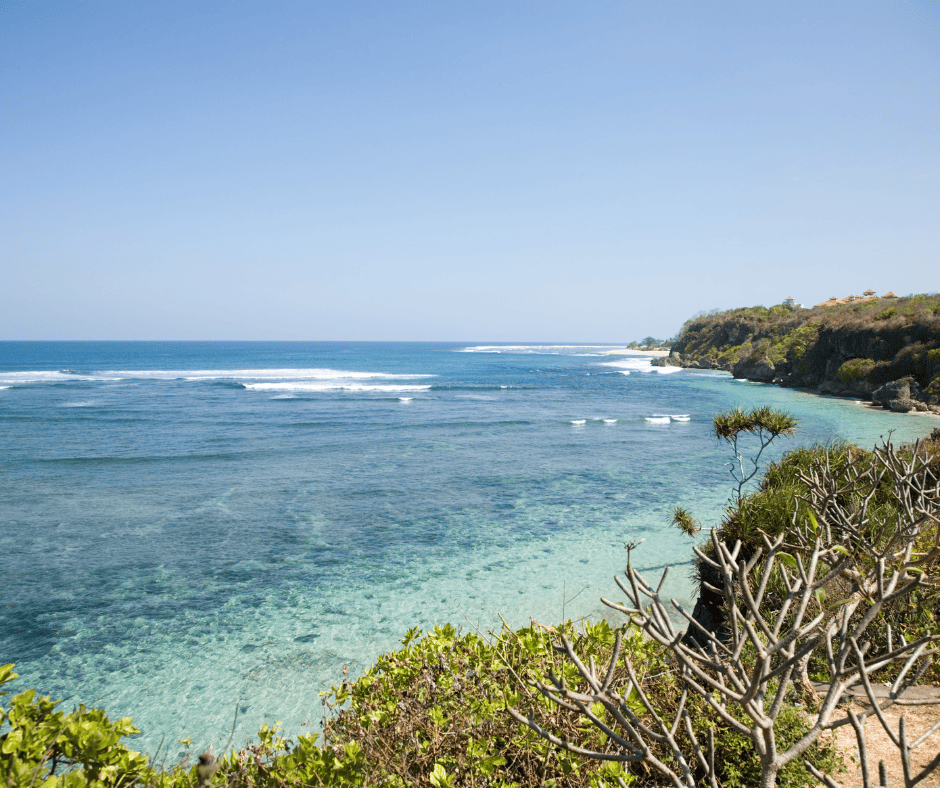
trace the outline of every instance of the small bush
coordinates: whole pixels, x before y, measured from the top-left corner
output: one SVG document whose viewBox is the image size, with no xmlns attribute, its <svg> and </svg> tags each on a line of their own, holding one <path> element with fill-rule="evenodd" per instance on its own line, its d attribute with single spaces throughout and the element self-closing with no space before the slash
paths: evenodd
<svg viewBox="0 0 940 788">
<path fill-rule="evenodd" d="M 518 706 L 532 711 L 536 719 L 562 730 L 569 740 L 598 747 L 605 739 L 596 728 L 582 726 L 576 714 L 566 716 L 530 685 L 534 681 L 546 682 L 551 671 L 576 687 L 580 681 L 576 669 L 552 648 L 561 634 L 578 643 L 584 658 L 603 663 L 610 659 L 617 630 L 604 621 L 586 624 L 580 633 L 570 622 L 553 629 L 534 624 L 514 632 L 506 628 L 491 642 L 473 634 L 461 634 L 451 625 L 436 628 L 422 637 L 417 629 L 405 634 L 401 650 L 384 655 L 358 681 L 337 688 L 329 700 L 343 707 L 328 723 L 324 734 L 331 743 L 359 742 L 363 749 L 369 785 L 403 786 L 422 783 L 437 770 L 447 785 L 462 786 L 554 785 L 575 786 L 597 785 L 605 767 L 555 748 L 507 715 L 506 706 Z M 635 662 L 647 665 L 651 674 L 666 668 L 660 649 L 636 630 L 624 630 L 624 650 Z"/>
<path fill-rule="evenodd" d="M 217 774 L 217 784 L 238 788 L 288 788 L 326 784 L 340 788 L 363 786 L 365 766 L 359 745 L 353 741 L 337 747 L 320 747 L 314 734 L 299 736 L 296 743 L 280 736 L 280 727 L 263 726 L 258 735 L 258 743 L 215 759 L 210 754 L 206 763 L 189 766 L 187 758 L 163 771 L 149 765 L 147 757 L 126 747 L 120 739 L 139 733 L 129 717 L 112 722 L 101 709 L 78 708 L 69 713 L 56 710 L 58 703 L 47 697 L 37 697 L 34 689 L 12 696 L 9 708 L 0 708 L 0 784 L 9 788 L 112 788 L 193 788 Z M 12 664 L 0 666 L 0 685 L 16 678 Z"/>
<path fill-rule="evenodd" d="M 800 476 L 824 465 L 833 478 L 840 479 L 852 468 L 866 468 L 877 462 L 875 453 L 852 445 L 837 443 L 832 445 L 797 449 L 786 453 L 777 461 L 767 466 L 758 489 L 729 506 L 717 532 L 722 541 L 729 545 L 740 539 L 744 555 L 749 556 L 762 546 L 761 532 L 772 538 L 808 522 L 809 509 L 805 499 L 807 489 Z M 887 474 L 876 488 L 848 486 L 833 502 L 849 510 L 865 499 L 872 533 L 881 527 L 890 528 L 903 520 L 905 504 L 895 487 L 893 479 Z M 932 591 L 916 594 L 890 608 L 896 638 L 901 633 L 909 642 L 925 635 L 940 633 L 940 592 Z M 937 524 L 927 529 L 923 550 L 928 552 L 935 539 L 940 538 Z M 886 641 L 886 630 L 883 622 L 871 632 L 872 642 L 880 646 Z M 934 472 L 940 475 L 940 444 L 926 447 L 931 453 Z M 936 665 L 927 672 L 928 680 L 940 681 L 940 666 Z M 899 452 L 905 457 L 912 453 L 912 447 L 900 447 Z M 770 595 L 769 604 L 778 604 L 783 598 Z M 935 381 L 940 393 L 940 374 Z M 819 666 L 811 664 L 811 671 Z"/>
<path fill-rule="evenodd" d="M 896 307 L 892 306 L 880 312 L 874 316 L 874 320 L 884 321 L 892 318 L 898 316 L 898 311 Z"/>
<path fill-rule="evenodd" d="M 816 340 L 821 321 L 813 321 L 794 328 L 784 335 L 774 339 L 771 344 L 770 357 L 775 364 L 785 361 L 798 361 L 804 357 L 810 344 Z"/>
<path fill-rule="evenodd" d="M 743 344 L 727 347 L 717 354 L 717 359 L 720 364 L 728 363 L 733 364 L 737 363 L 740 359 L 750 348 L 750 343 L 741 343 Z"/>
<path fill-rule="evenodd" d="M 932 396 L 936 396 L 940 395 L 940 373 L 938 373 L 929 383 L 924 390 L 925 393 Z"/>
<path fill-rule="evenodd" d="M 856 358 L 849 360 L 842 364 L 838 372 L 838 376 L 841 381 L 848 384 L 853 383 L 868 376 L 874 368 L 876 363 L 873 359 Z"/>
<path fill-rule="evenodd" d="M 761 771 L 759 758 L 750 739 L 729 727 L 716 728 L 716 764 L 720 764 L 718 774 L 722 786 L 729 788 L 750 788 L 760 785 Z M 807 733 L 810 727 L 802 712 L 792 706 L 783 708 L 774 726 L 778 749 L 783 750 L 793 745 Z M 806 754 L 807 759 L 817 768 L 826 773 L 834 774 L 845 770 L 844 760 L 835 748 L 835 735 L 830 735 L 815 743 Z M 780 788 L 807 788 L 820 784 L 806 769 L 799 758 L 791 762 L 778 773 L 776 785 Z"/>
</svg>

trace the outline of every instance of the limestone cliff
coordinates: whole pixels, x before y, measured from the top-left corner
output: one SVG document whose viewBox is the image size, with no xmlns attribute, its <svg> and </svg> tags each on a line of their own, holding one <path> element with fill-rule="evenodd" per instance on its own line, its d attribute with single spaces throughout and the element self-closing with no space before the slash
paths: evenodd
<svg viewBox="0 0 940 788">
<path fill-rule="evenodd" d="M 669 357 L 653 363 L 730 371 L 735 377 L 872 401 L 896 411 L 931 410 L 940 413 L 940 294 L 870 300 L 856 305 L 821 306 L 808 310 L 780 306 L 737 309 L 694 317 L 684 325 Z"/>
</svg>

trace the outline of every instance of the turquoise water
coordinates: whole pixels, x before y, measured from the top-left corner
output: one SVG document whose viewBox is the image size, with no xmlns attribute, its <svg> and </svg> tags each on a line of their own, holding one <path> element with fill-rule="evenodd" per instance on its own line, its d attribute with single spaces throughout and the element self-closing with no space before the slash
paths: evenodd
<svg viewBox="0 0 940 788">
<path fill-rule="evenodd" d="M 634 559 L 652 575 L 673 564 L 669 592 L 690 606 L 690 542 L 669 525 L 671 507 L 682 502 L 707 524 L 716 522 L 730 491 L 726 450 L 711 437 L 710 417 L 734 405 L 781 407 L 802 420 L 799 436 L 779 448 L 840 438 L 870 445 L 891 432 L 897 442 L 926 434 L 940 422 L 933 418 L 872 411 L 852 402 L 733 380 L 726 373 L 650 368 L 647 358 L 605 355 L 605 346 L 350 343 L 0 343 L 0 421 L 2 425 L 0 563 L 6 587 L 0 614 L 0 662 L 17 662 L 18 688 L 31 686 L 71 704 L 103 705 L 113 716 L 131 715 L 142 732 L 134 746 L 151 753 L 190 736 L 195 746 L 224 745 L 238 709 L 237 744 L 264 722 L 282 721 L 292 733 L 323 718 L 318 693 L 341 680 L 344 665 L 358 675 L 409 628 L 451 622 L 466 630 L 495 628 L 501 616 L 512 624 L 604 615 L 599 596 L 618 597 L 612 578 L 624 566 L 626 541 L 646 539 Z"/>
</svg>

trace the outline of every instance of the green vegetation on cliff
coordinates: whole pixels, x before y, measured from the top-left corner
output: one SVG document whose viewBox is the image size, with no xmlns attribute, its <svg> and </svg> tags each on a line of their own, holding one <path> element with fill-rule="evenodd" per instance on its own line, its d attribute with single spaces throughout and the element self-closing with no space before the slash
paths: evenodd
<svg viewBox="0 0 940 788">
<path fill-rule="evenodd" d="M 814 389 L 822 393 L 873 399 L 895 410 L 940 410 L 940 294 L 930 294 L 796 310 L 784 306 L 740 308 L 697 316 L 686 322 L 674 343 L 669 363 L 690 367 L 725 369 L 740 377 L 792 387 Z"/>
</svg>

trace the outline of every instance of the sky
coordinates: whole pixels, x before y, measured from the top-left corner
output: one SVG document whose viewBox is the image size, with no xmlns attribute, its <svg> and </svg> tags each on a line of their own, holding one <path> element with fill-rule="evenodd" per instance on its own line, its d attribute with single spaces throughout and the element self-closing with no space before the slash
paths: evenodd
<svg viewBox="0 0 940 788">
<path fill-rule="evenodd" d="M 617 343 L 676 334 L 685 320 L 704 310 L 778 303 L 789 296 L 807 305 L 868 290 L 906 294 L 940 290 L 940 4 L 935 0 L 746 0 L 493 0 L 257 1 L 0 0 L 0 339 L 588 341 Z"/>
</svg>

